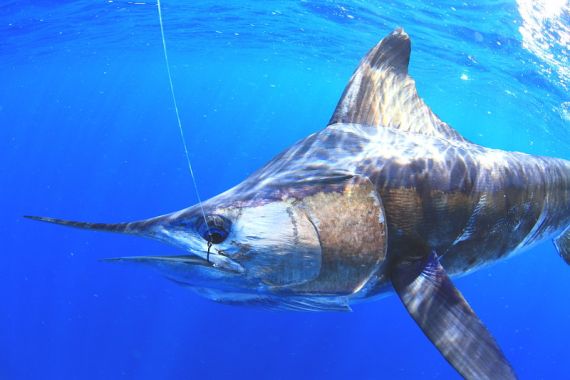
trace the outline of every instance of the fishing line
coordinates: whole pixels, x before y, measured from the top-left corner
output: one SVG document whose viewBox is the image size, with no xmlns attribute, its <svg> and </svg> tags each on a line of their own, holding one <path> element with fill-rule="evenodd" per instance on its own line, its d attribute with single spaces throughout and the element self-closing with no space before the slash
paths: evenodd
<svg viewBox="0 0 570 380">
<path fill-rule="evenodd" d="M 175 111 L 180 134 L 186 158 L 188 169 L 190 173 L 193 185 L 198 201 L 199 207 L 207 229 L 208 229 L 208 236 L 210 236 L 209 227 L 199 193 L 197 184 L 190 159 L 185 137 L 182 125 L 174 89 L 171 73 L 167 51 L 166 44 L 160 0 L 157 0 L 157 5 L 163 49 L 164 55 L 168 76 L 173 103 Z M 209 255 L 209 247 L 208 249 L 208 257 Z"/>
</svg>

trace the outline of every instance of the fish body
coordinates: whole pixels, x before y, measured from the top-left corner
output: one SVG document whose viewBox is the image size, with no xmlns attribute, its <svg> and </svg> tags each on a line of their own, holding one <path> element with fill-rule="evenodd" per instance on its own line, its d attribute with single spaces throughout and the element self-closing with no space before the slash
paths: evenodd
<svg viewBox="0 0 570 380">
<path fill-rule="evenodd" d="M 147 220 L 115 224 L 76 222 L 44 217 L 30 218 L 74 227 L 138 235 L 157 239 L 185 250 L 180 256 L 133 256 L 107 260 L 143 264 L 157 268 L 170 279 L 218 302 L 292 310 L 348 311 L 353 303 L 374 299 L 394 291 L 422 330 L 454 368 L 467 379 L 509 379 L 517 377 L 498 345 L 451 280 L 451 276 L 462 275 L 494 261 L 501 260 L 540 241 L 552 238 L 562 258 L 570 264 L 570 161 L 486 148 L 469 141 L 438 118 L 417 94 L 414 80 L 407 74 L 412 43 L 404 31 L 398 28 L 368 52 L 351 78 L 326 128 L 309 136 L 288 148 L 237 186 L 198 205 Z"/>
<path fill-rule="evenodd" d="M 418 249 L 413 246 L 421 246 L 423 250 L 435 251 L 447 273 L 451 275 L 463 275 L 489 263 L 506 258 L 544 240 L 559 237 L 570 224 L 570 161 L 487 148 L 464 140 L 451 140 L 440 137 L 412 134 L 389 128 L 371 128 L 367 125 L 336 123 L 302 140 L 276 158 L 235 189 L 237 193 L 256 195 L 266 192 L 264 199 L 269 199 L 271 193 L 291 182 L 300 181 L 309 177 L 326 178 L 332 173 L 350 173 L 370 179 L 384 206 L 388 240 L 386 258 L 396 259 Z M 386 270 L 376 273 L 365 293 L 352 293 L 354 299 L 368 298 L 389 290 Z M 233 192 L 226 195 L 231 201 L 234 197 Z M 307 195 L 315 188 L 307 188 Z"/>
</svg>

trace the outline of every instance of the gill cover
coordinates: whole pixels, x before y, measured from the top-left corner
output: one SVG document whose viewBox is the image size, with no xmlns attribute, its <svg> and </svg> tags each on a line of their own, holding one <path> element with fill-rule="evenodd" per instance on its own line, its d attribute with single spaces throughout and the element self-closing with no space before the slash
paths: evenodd
<svg viewBox="0 0 570 380">
<path fill-rule="evenodd" d="M 303 294 L 326 295 L 348 295 L 358 292 L 371 280 L 385 262 L 387 249 L 387 230 L 384 210 L 380 197 L 373 184 L 367 177 L 353 176 L 352 178 L 336 183 L 327 183 L 326 187 L 310 193 L 297 201 L 295 206 L 304 212 L 317 231 L 321 250 L 321 264 L 319 273 L 315 278 L 302 284 L 287 287 L 287 290 Z"/>
<path fill-rule="evenodd" d="M 229 257 L 244 268 L 244 277 L 266 286 L 290 286 L 304 283 L 317 277 L 321 269 L 321 247 L 318 233 L 314 226 L 307 217 L 304 210 L 297 205 L 293 200 L 282 200 L 265 203 L 260 205 L 244 207 L 235 209 L 234 230 L 230 236 L 228 244 L 237 247 L 238 251 Z"/>
</svg>

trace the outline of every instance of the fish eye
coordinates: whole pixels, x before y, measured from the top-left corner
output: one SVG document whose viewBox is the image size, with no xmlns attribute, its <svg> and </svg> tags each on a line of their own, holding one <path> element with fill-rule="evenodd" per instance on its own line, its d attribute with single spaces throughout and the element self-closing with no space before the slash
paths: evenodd
<svg viewBox="0 0 570 380">
<path fill-rule="evenodd" d="M 219 244 L 226 240 L 229 234 L 231 223 L 228 219 L 218 215 L 208 215 L 203 219 L 198 227 L 198 232 L 203 239 L 213 244 Z"/>
</svg>

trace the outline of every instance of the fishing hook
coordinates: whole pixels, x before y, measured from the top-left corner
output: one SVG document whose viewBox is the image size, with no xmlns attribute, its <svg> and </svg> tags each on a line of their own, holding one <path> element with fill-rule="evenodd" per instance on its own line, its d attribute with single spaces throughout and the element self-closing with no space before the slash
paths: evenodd
<svg viewBox="0 0 570 380">
<path fill-rule="evenodd" d="M 207 246 L 207 260 L 208 264 L 210 262 L 209 260 L 210 254 L 210 250 L 213 244 L 211 241 L 208 241 Z"/>
</svg>

